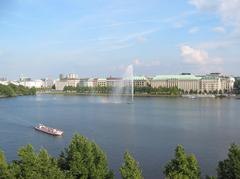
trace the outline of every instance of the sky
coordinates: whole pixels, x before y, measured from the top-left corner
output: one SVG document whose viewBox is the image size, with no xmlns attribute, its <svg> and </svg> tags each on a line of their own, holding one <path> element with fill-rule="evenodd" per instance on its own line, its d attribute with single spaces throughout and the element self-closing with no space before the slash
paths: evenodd
<svg viewBox="0 0 240 179">
<path fill-rule="evenodd" d="M 61 73 L 76 73 L 81 77 L 96 77 L 121 76 L 128 65 L 132 64 L 134 68 L 134 75 L 178 74 L 182 72 L 189 72 L 195 74 L 203 74 L 213 72 L 219 72 L 231 75 L 240 75 L 240 0 L 140 0 L 0 0 L 0 76 L 4 76 L 10 79 L 17 79 L 21 75 L 37 79 L 46 77 L 55 78 Z"/>
</svg>

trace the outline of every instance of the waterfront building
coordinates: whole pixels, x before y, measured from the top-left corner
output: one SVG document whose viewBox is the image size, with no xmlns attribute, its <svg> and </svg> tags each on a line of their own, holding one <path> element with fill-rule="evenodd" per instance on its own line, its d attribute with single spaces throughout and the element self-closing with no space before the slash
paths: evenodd
<svg viewBox="0 0 240 179">
<path fill-rule="evenodd" d="M 79 85 L 81 87 L 88 87 L 88 82 L 89 78 L 80 78 Z"/>
<path fill-rule="evenodd" d="M 229 76 L 224 76 L 218 73 L 212 73 L 207 75 L 201 76 L 192 75 L 187 73 L 183 73 L 185 74 L 177 75 L 159 75 L 154 77 L 151 81 L 151 85 L 153 88 L 164 87 L 170 88 L 171 87 L 177 87 L 177 88 L 182 90 L 185 92 L 198 92 L 207 93 L 214 92 L 219 93 L 220 91 L 225 92 L 230 92 L 233 90 L 234 84 L 235 79 Z"/>
<path fill-rule="evenodd" d="M 105 80 L 107 80 L 107 86 L 110 87 L 121 87 L 122 85 L 122 78 L 116 77 L 110 77 L 112 76 L 109 77 Z"/>
<path fill-rule="evenodd" d="M 202 92 L 206 93 L 213 92 L 217 92 L 221 90 L 222 89 L 221 86 L 221 79 L 219 77 L 210 75 L 205 75 L 207 76 L 203 76 L 201 80 L 201 88 Z"/>
<path fill-rule="evenodd" d="M 55 83 L 55 89 L 59 91 L 63 91 L 64 87 L 69 85 L 68 84 L 68 83 L 66 79 L 64 80 L 57 80 Z"/>
<path fill-rule="evenodd" d="M 3 85 L 8 85 L 9 83 L 9 82 L 6 77 L 0 77 L 0 84 Z"/>
<path fill-rule="evenodd" d="M 221 88 L 224 90 L 221 92 L 232 92 L 234 89 L 235 78 L 231 77 L 228 77 L 226 76 L 222 78 L 221 81 Z"/>
<path fill-rule="evenodd" d="M 0 80 L 0 84 L 3 85 L 8 85 L 9 83 L 9 81 L 6 81 Z"/>
<path fill-rule="evenodd" d="M 34 87 L 35 88 L 42 88 L 44 84 L 45 83 L 41 80 L 31 80 L 30 78 L 26 78 L 24 79 L 20 79 L 23 80 L 19 82 L 19 86 L 20 85 L 30 88 Z"/>
<path fill-rule="evenodd" d="M 67 75 L 66 78 L 69 79 L 79 79 L 78 75 L 73 73 L 71 73 Z"/>
<path fill-rule="evenodd" d="M 201 77 L 189 74 L 183 74 L 179 75 L 159 75 L 154 77 L 151 81 L 151 85 L 153 88 L 164 87 L 170 88 L 172 87 L 176 87 L 184 91 L 189 92 L 192 90 L 193 91 L 200 91 L 200 83 Z"/>
<path fill-rule="evenodd" d="M 201 80 L 201 90 L 204 92 L 220 92 L 220 91 L 225 93 L 233 91 L 235 79 L 233 77 L 229 76 L 225 76 L 219 73 L 211 73 L 211 74 L 203 76 Z"/>
<path fill-rule="evenodd" d="M 147 77 L 143 76 L 134 76 L 133 79 L 134 83 L 134 87 L 148 87 L 146 86 L 150 85 L 150 81 Z"/>
<path fill-rule="evenodd" d="M 43 83 L 43 88 L 52 88 L 53 84 L 54 86 L 54 81 L 52 79 L 46 78 L 44 78 L 42 79 Z"/>
<path fill-rule="evenodd" d="M 77 87 L 80 81 L 80 79 L 79 79 L 77 74 L 73 74 L 71 73 L 65 76 L 64 74 L 60 74 L 59 77 L 59 81 L 58 79 L 55 83 L 56 90 L 60 90 L 62 91 L 66 85 L 67 86 Z"/>
<path fill-rule="evenodd" d="M 60 80 L 64 80 L 66 78 L 64 74 L 60 74 L 59 77 Z"/>
<path fill-rule="evenodd" d="M 89 78 L 87 83 L 88 85 L 88 87 L 96 87 L 97 85 L 97 80 L 99 79 L 95 78 Z"/>
<path fill-rule="evenodd" d="M 106 87 L 107 85 L 107 79 L 105 78 L 101 78 L 97 79 L 97 86 L 102 87 Z"/>
<path fill-rule="evenodd" d="M 21 84 L 17 81 L 9 81 L 9 83 L 14 85 L 19 86 Z"/>
</svg>

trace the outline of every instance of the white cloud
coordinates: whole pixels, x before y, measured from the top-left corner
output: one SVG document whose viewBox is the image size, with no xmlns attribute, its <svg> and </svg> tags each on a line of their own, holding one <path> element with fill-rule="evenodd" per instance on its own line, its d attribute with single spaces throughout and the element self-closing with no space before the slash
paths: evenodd
<svg viewBox="0 0 240 179">
<path fill-rule="evenodd" d="M 240 10 L 239 12 L 240 6 L 240 1 L 238 0 L 221 0 L 221 2 L 218 8 L 218 12 L 219 11 L 221 15 L 223 20 L 227 23 L 231 22 L 233 23 L 237 23 L 238 26 L 240 23 Z"/>
<path fill-rule="evenodd" d="M 233 26 L 235 32 L 236 30 L 240 35 L 240 10 L 239 12 L 240 6 L 240 0 L 189 0 L 189 3 L 193 5 L 199 10 L 210 10 L 218 15 L 221 19 L 224 24 L 227 25 Z"/>
<path fill-rule="evenodd" d="M 156 60 L 145 62 L 144 62 L 139 59 L 135 59 L 134 61 L 133 59 L 133 64 L 136 66 L 145 67 L 149 67 L 158 66 L 162 63 L 158 60 Z"/>
<path fill-rule="evenodd" d="M 192 34 L 196 33 L 200 30 L 199 27 L 195 26 L 196 27 L 193 27 L 189 29 L 189 33 Z"/>
<path fill-rule="evenodd" d="M 216 8 L 217 4 L 219 1 L 220 0 L 189 0 L 189 3 L 193 5 L 198 9 L 203 10 L 201 9 L 208 10 Z"/>
<path fill-rule="evenodd" d="M 210 58 L 208 54 L 205 50 L 201 49 L 196 49 L 191 47 L 187 45 L 182 45 L 180 48 L 181 52 L 181 56 L 183 57 L 185 63 L 201 65 L 212 64 L 220 64 L 222 63 L 222 59 L 218 58 Z"/>
<path fill-rule="evenodd" d="M 218 33 L 225 33 L 226 32 L 224 27 L 221 27 L 220 26 L 212 28 L 212 31 Z"/>
</svg>

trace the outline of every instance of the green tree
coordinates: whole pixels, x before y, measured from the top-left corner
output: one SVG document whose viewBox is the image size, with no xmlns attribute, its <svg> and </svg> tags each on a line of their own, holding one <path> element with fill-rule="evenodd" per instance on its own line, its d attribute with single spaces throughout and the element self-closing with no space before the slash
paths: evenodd
<svg viewBox="0 0 240 179">
<path fill-rule="evenodd" d="M 0 95 L 3 95 L 7 97 L 11 97 L 16 96 L 16 94 L 14 90 L 12 89 L 14 88 L 10 88 L 12 87 L 8 85 L 4 85 L 0 84 Z"/>
<path fill-rule="evenodd" d="M 220 161 L 218 164 L 217 173 L 217 177 L 220 179 L 224 179 L 228 178 L 233 179 L 240 179 L 240 146 L 236 145 L 237 144 L 232 144 L 229 149 L 228 154 L 228 158 L 223 161 Z"/>
<path fill-rule="evenodd" d="M 3 179 L 14 179 L 14 176 L 13 176 L 11 171 L 10 170 L 8 165 L 5 159 L 4 153 L 1 151 L 0 152 L 0 178 Z"/>
<path fill-rule="evenodd" d="M 200 177 L 200 168 L 196 159 L 194 155 L 192 154 L 188 156 L 186 154 L 183 147 L 184 146 L 178 145 L 175 151 L 175 158 L 173 159 L 165 166 L 164 173 L 167 179 L 199 179 Z"/>
<path fill-rule="evenodd" d="M 129 152 L 125 152 L 124 157 L 124 162 L 121 167 L 120 170 L 121 175 L 123 179 L 143 179 L 142 173 L 138 163 L 131 155 Z"/>
<path fill-rule="evenodd" d="M 206 179 L 216 179 L 216 177 L 212 176 L 208 176 L 207 174 Z"/>
<path fill-rule="evenodd" d="M 97 144 L 88 140 L 87 138 L 78 134 L 75 134 L 68 148 L 63 152 L 61 154 L 59 158 L 58 163 L 61 169 L 70 174 L 75 178 L 84 179 L 98 179 L 113 178 L 113 173 L 109 170 L 106 157 L 104 153 Z"/>
<path fill-rule="evenodd" d="M 240 77 L 236 77 L 235 79 L 234 88 L 236 93 L 239 94 L 240 94 Z"/>
<path fill-rule="evenodd" d="M 18 153 L 20 160 L 16 161 L 15 160 L 11 166 L 13 172 L 16 178 L 40 179 L 47 179 L 51 178 L 52 179 L 62 179 L 66 178 L 63 172 L 58 167 L 57 162 L 54 158 L 50 157 L 45 149 L 41 149 L 39 153 L 37 154 L 35 153 L 33 148 L 30 144 L 26 146 L 21 148 Z"/>
</svg>

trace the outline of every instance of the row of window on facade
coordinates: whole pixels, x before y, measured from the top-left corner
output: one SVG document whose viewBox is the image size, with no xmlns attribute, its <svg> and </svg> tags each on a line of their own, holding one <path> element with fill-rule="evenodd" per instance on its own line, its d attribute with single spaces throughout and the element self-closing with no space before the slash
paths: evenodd
<svg viewBox="0 0 240 179">
<path fill-rule="evenodd" d="M 161 75 L 151 78 L 143 76 L 137 76 L 133 77 L 133 83 L 134 87 L 146 87 L 150 86 L 154 88 L 165 87 L 169 88 L 172 87 L 177 87 L 177 88 L 187 92 L 192 91 L 202 92 L 219 91 L 232 92 L 234 85 L 234 78 L 229 76 L 215 75 L 216 74 L 212 75 L 199 76 L 191 75 Z M 57 90 L 63 90 L 65 86 L 95 87 L 99 86 L 102 87 L 109 87 L 107 86 L 116 87 L 128 85 L 131 85 L 131 79 L 113 78 L 111 77 L 109 78 L 63 78 L 56 81 L 55 84 Z"/>
</svg>

